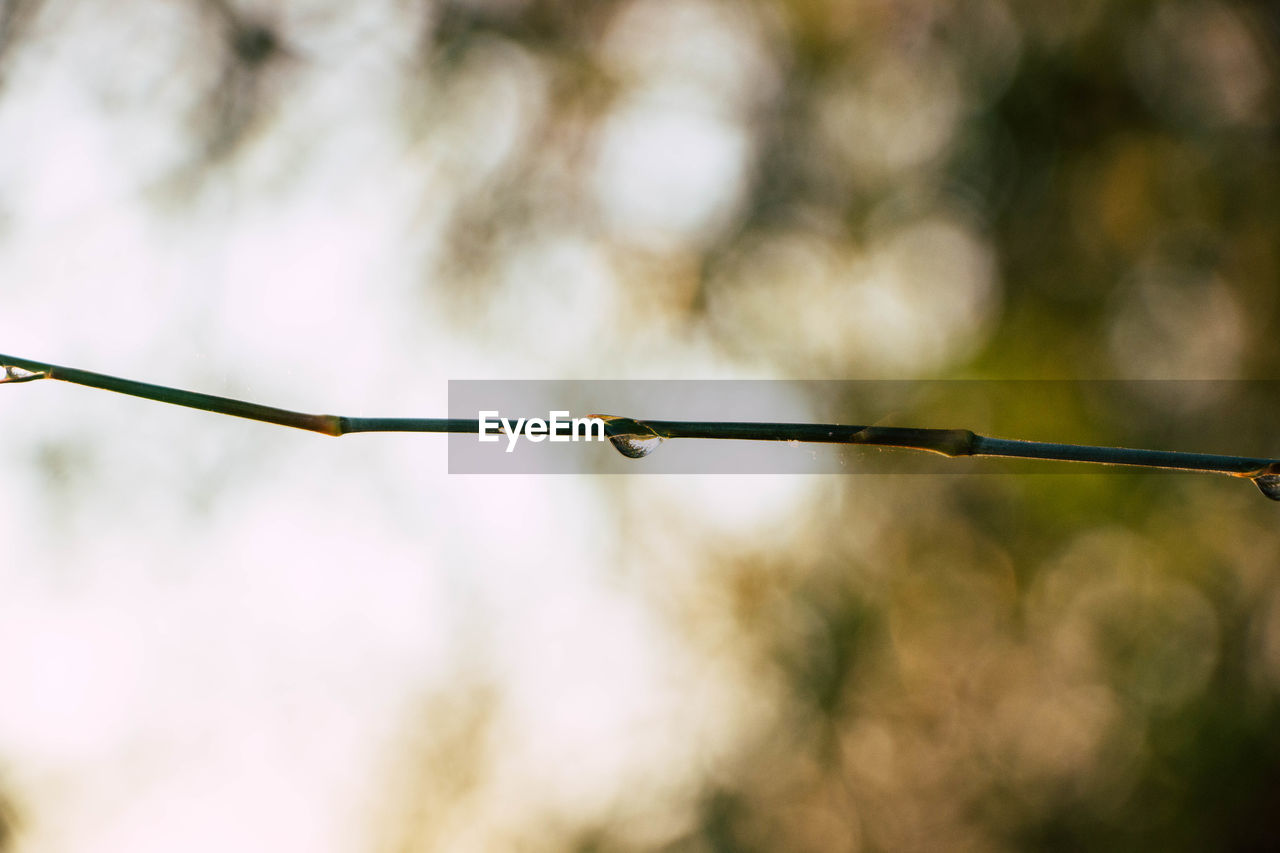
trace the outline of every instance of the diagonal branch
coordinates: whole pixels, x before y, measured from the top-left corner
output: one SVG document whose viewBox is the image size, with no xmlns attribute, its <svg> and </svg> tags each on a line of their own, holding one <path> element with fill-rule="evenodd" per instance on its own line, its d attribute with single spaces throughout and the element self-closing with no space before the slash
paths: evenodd
<svg viewBox="0 0 1280 853">
<path fill-rule="evenodd" d="M 635 459 L 646 455 L 663 440 L 681 438 L 805 442 L 893 447 L 931 452 L 950 457 L 967 456 L 1017 458 L 1216 473 L 1251 479 L 1268 498 L 1280 501 L 1280 460 L 1176 451 L 1065 444 L 989 437 L 968 430 L 827 424 L 642 420 L 628 417 L 596 415 L 605 421 L 605 432 L 619 451 Z M 365 432 L 480 433 L 480 421 L 473 419 L 427 418 L 369 418 L 301 413 L 224 397 L 162 386 L 0 354 L 0 384 L 52 379 L 200 410 L 301 429 L 333 436 Z"/>
</svg>

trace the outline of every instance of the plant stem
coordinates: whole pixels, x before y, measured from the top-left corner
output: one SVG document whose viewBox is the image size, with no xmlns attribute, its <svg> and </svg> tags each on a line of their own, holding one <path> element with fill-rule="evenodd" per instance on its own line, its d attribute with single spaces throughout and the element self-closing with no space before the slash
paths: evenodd
<svg viewBox="0 0 1280 853">
<path fill-rule="evenodd" d="M 606 417 L 606 433 L 611 436 L 630 435 L 684 438 L 811 442 L 897 447 L 932 452 L 950 457 L 969 456 L 1017 458 L 1207 472 L 1254 479 L 1270 498 L 1280 479 L 1280 460 L 1174 451 L 1065 444 L 997 438 L 976 434 L 968 430 L 822 424 L 642 420 L 625 417 Z M 229 398 L 162 386 L 0 354 L 5 373 L 0 383 L 52 379 L 196 409 L 306 430 L 332 436 L 368 432 L 479 433 L 479 420 L 438 418 L 369 418 L 300 413 Z"/>
</svg>

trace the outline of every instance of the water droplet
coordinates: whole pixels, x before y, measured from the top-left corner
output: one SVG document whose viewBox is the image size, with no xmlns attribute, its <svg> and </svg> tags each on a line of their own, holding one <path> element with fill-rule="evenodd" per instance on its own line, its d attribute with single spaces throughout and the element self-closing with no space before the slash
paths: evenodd
<svg viewBox="0 0 1280 853">
<path fill-rule="evenodd" d="M 32 381 L 45 378 L 45 373 L 32 371 L 12 365 L 3 365 L 3 376 L 0 376 L 0 384 L 5 383 L 14 383 Z"/>
<path fill-rule="evenodd" d="M 1280 501 L 1280 474 L 1263 474 L 1253 478 L 1253 481 L 1264 495 L 1273 500 Z"/>
<path fill-rule="evenodd" d="M 648 436 L 628 434 L 621 434 L 610 436 L 610 441 L 618 451 L 629 458 L 642 458 L 650 454 L 664 441 L 660 436 L 652 435 Z"/>
<path fill-rule="evenodd" d="M 590 415 L 605 421 L 606 434 L 616 450 L 624 456 L 634 459 L 643 458 L 651 454 L 665 439 L 645 424 L 630 418 L 604 415 Z"/>
</svg>

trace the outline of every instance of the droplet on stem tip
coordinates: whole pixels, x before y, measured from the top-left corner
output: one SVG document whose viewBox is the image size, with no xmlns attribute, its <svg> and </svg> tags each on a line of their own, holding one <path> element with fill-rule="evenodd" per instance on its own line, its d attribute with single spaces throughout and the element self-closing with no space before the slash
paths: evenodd
<svg viewBox="0 0 1280 853">
<path fill-rule="evenodd" d="M 0 378 L 0 384 L 7 383 L 17 383 L 37 380 L 45 378 L 46 374 L 42 372 L 31 371 L 23 368 L 12 365 L 2 365 L 3 369 L 3 374 Z"/>
</svg>

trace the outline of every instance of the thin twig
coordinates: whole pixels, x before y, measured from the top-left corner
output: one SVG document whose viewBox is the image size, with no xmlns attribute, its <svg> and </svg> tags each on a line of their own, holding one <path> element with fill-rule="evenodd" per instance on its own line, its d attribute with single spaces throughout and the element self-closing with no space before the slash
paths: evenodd
<svg viewBox="0 0 1280 853">
<path fill-rule="evenodd" d="M 624 455 L 641 457 L 660 440 L 686 438 L 802 442 L 896 447 L 931 452 L 950 457 L 970 456 L 1016 458 L 1218 473 L 1253 480 L 1267 497 L 1280 501 L 1280 459 L 1069 444 L 995 438 L 964 430 L 851 425 L 645 420 L 614 416 L 599 416 L 605 420 L 605 432 Z M 335 436 L 366 432 L 480 433 L 480 420 L 443 418 L 369 418 L 301 413 L 223 397 L 156 385 L 0 354 L 1 384 L 53 379 L 181 406 Z"/>
</svg>

